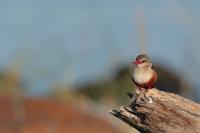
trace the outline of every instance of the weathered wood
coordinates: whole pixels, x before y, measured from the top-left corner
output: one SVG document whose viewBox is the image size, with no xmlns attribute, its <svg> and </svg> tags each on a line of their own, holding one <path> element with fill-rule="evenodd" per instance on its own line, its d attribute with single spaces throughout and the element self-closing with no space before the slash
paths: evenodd
<svg viewBox="0 0 200 133">
<path fill-rule="evenodd" d="M 131 97 L 131 103 L 127 106 L 126 107 L 122 106 L 119 110 L 114 110 L 110 111 L 111 114 L 125 122 L 138 130 L 143 133 L 200 133 L 200 105 L 192 101 L 177 95 L 157 90 L 158 89 L 152 89 L 148 91 L 151 98 L 153 102 L 149 104 L 149 99 L 145 96 L 143 91 L 138 90 L 132 94 L 131 93 L 127 94 Z"/>
</svg>

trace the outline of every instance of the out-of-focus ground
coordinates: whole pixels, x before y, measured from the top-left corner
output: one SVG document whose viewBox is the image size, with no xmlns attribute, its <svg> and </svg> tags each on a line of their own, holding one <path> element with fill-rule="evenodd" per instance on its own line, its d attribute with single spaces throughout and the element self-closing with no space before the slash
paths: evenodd
<svg viewBox="0 0 200 133">
<path fill-rule="evenodd" d="M 0 133 L 12 133 L 16 132 L 23 133 L 116 133 L 118 132 L 117 128 L 114 128 L 108 121 L 103 118 L 98 118 L 92 115 L 81 110 L 74 105 L 70 104 L 71 103 L 62 104 L 53 100 L 45 99 L 36 99 L 26 98 L 22 100 L 20 104 L 16 105 L 12 98 L 6 97 L 0 99 Z"/>
<path fill-rule="evenodd" d="M 95 86 L 94 89 L 96 96 L 87 95 L 90 93 L 90 89 L 82 88 L 81 91 L 72 89 L 66 89 L 66 87 L 56 86 L 52 89 L 48 96 L 42 98 L 40 97 L 35 97 L 25 96 L 23 91 L 24 87 L 22 78 L 17 74 L 19 73 L 12 70 L 8 71 L 1 72 L 0 81 L 1 86 L 0 93 L 0 132 L 5 133 L 59 133 L 109 133 L 136 132 L 136 131 L 120 121 L 109 115 L 108 111 L 113 108 L 116 108 L 117 103 L 121 101 L 128 102 L 123 100 L 125 96 L 122 96 L 122 101 L 120 95 L 125 95 L 125 90 L 116 87 L 116 93 L 112 92 L 116 86 L 109 83 L 110 88 L 107 88 L 107 90 L 102 89 L 100 94 Z M 122 76 L 123 79 L 127 76 Z"/>
</svg>

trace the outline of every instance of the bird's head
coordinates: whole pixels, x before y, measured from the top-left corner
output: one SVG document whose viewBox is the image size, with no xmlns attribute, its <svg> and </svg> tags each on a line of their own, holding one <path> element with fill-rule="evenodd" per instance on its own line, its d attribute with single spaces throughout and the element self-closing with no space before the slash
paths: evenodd
<svg viewBox="0 0 200 133">
<path fill-rule="evenodd" d="M 133 63 L 134 64 L 139 67 L 151 67 L 152 65 L 152 64 L 149 57 L 147 55 L 143 54 L 139 55 L 138 55 Z"/>
</svg>

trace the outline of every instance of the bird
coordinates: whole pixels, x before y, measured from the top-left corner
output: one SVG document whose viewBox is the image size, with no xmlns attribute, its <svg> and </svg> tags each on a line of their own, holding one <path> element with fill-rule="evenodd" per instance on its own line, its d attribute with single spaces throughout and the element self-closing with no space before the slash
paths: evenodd
<svg viewBox="0 0 200 133">
<path fill-rule="evenodd" d="M 152 103 L 152 99 L 148 96 L 148 91 L 153 88 L 154 88 L 155 85 L 157 80 L 157 74 L 153 67 L 153 66 L 149 57 L 145 54 L 141 54 L 136 57 L 135 61 L 132 62 L 135 66 L 131 74 L 131 77 L 133 82 L 139 90 L 144 90 L 145 92 L 145 94 L 144 94 L 150 101 L 150 103 Z"/>
</svg>

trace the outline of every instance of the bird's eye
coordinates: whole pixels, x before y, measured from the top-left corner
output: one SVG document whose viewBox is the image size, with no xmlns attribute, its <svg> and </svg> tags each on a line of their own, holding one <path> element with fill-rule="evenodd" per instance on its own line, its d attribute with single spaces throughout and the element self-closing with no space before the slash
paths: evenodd
<svg viewBox="0 0 200 133">
<path fill-rule="evenodd" d="M 143 63 L 147 61 L 143 60 L 140 62 Z"/>
</svg>

